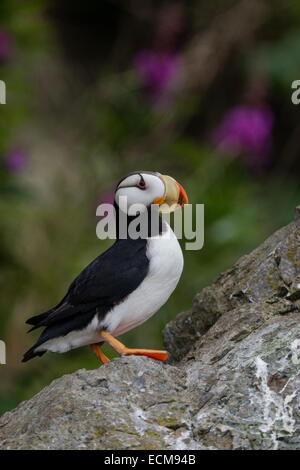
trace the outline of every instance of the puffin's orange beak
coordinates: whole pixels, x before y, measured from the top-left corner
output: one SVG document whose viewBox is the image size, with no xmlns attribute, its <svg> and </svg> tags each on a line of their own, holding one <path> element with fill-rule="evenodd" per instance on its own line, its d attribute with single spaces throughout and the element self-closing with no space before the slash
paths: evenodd
<svg viewBox="0 0 300 470">
<path fill-rule="evenodd" d="M 178 201 L 177 201 L 181 208 L 184 204 L 188 204 L 188 197 L 185 190 L 184 189 L 176 180 L 176 183 L 179 188 L 179 194 Z"/>
<path fill-rule="evenodd" d="M 167 213 L 174 211 L 180 208 L 185 204 L 188 204 L 188 198 L 186 193 L 182 186 L 173 178 L 167 175 L 159 175 L 160 179 L 163 181 L 165 188 L 165 192 L 163 197 L 156 198 L 152 203 L 160 205 L 160 212 Z"/>
</svg>

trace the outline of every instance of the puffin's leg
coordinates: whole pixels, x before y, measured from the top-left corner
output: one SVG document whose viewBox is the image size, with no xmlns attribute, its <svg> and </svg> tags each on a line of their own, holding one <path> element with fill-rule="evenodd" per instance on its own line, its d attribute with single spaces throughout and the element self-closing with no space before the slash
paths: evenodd
<svg viewBox="0 0 300 470">
<path fill-rule="evenodd" d="M 110 361 L 102 351 L 100 346 L 97 344 L 96 344 L 89 345 L 94 353 L 95 353 L 99 360 L 103 362 L 104 365 Z"/>
<path fill-rule="evenodd" d="M 166 351 L 159 350 L 141 349 L 132 349 L 128 348 L 109 333 L 105 331 L 101 331 L 100 334 L 104 341 L 108 343 L 118 354 L 123 355 L 140 355 L 163 361 L 167 359 L 168 355 Z"/>
</svg>

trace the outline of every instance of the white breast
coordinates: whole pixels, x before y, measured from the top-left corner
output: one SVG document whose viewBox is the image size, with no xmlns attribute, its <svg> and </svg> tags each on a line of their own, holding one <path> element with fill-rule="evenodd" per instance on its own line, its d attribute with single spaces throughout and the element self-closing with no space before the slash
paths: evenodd
<svg viewBox="0 0 300 470">
<path fill-rule="evenodd" d="M 165 223 L 164 227 L 165 231 L 160 237 L 147 239 L 147 256 L 149 260 L 149 270 L 147 276 L 137 288 L 123 301 L 108 312 L 103 321 L 99 322 L 96 315 L 92 321 L 87 327 L 82 330 L 74 330 L 66 335 L 49 340 L 36 349 L 38 351 L 49 350 L 55 352 L 64 352 L 77 347 L 88 345 L 99 342 L 100 338 L 99 333 L 103 327 L 115 336 L 120 335 L 130 330 L 144 322 L 159 310 L 162 305 L 164 305 L 174 290 L 180 278 L 183 267 L 183 256 L 180 246 L 176 237 L 169 225 Z"/>
<path fill-rule="evenodd" d="M 112 309 L 105 317 L 105 324 L 109 332 L 116 336 L 124 333 L 144 322 L 159 310 L 162 305 L 164 305 L 174 290 L 180 278 L 183 267 L 183 257 L 181 249 L 177 239 L 174 233 L 167 223 L 164 225 L 165 231 L 161 236 L 148 239 L 147 244 L 147 256 L 149 260 L 149 270 L 146 277 L 137 289 L 133 292 L 121 303 Z"/>
</svg>

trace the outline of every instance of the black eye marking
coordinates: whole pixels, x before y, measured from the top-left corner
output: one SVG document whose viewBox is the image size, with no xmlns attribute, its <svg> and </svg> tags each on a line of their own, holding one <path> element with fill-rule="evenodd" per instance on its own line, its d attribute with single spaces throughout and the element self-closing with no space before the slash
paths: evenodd
<svg viewBox="0 0 300 470">
<path fill-rule="evenodd" d="M 145 181 L 142 175 L 140 175 L 141 178 L 138 184 L 137 185 L 138 188 L 144 190 L 147 188 L 146 182 Z"/>
</svg>

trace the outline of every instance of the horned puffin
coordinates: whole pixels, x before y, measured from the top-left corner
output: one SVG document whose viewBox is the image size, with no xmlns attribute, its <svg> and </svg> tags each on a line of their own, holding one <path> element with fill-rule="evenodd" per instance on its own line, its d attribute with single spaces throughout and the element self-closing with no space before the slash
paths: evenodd
<svg viewBox="0 0 300 470">
<path fill-rule="evenodd" d="M 121 237 L 117 228 L 116 239 L 112 246 L 88 265 L 74 280 L 62 300 L 54 307 L 41 314 L 29 318 L 26 323 L 33 326 L 29 331 L 45 327 L 36 343 L 24 354 L 23 363 L 48 351 L 63 353 L 75 348 L 89 345 L 98 358 L 105 364 L 109 361 L 100 348 L 103 343 L 108 343 L 119 355 L 143 355 L 159 360 L 166 360 L 168 356 L 166 351 L 146 349 L 131 349 L 122 344 L 116 337 L 136 327 L 154 315 L 168 299 L 176 287 L 183 270 L 183 255 L 177 239 L 171 228 L 159 215 L 159 222 L 155 234 L 148 230 L 145 237 Z M 135 171 L 120 180 L 115 191 L 114 207 L 118 226 L 119 217 L 125 213 L 128 226 L 138 215 L 130 215 L 130 208 L 135 204 L 142 204 L 150 222 L 153 205 L 161 212 L 170 212 L 188 203 L 187 195 L 181 185 L 172 177 L 155 172 L 145 171 Z M 121 215 L 121 200 L 126 200 L 126 206 Z"/>
</svg>

